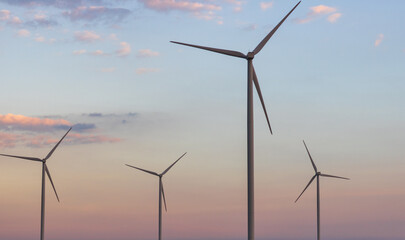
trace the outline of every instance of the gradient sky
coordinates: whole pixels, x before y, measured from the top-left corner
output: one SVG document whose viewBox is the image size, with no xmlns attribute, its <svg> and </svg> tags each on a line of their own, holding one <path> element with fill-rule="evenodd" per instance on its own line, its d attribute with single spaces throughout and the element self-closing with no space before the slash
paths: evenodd
<svg viewBox="0 0 405 240">
<path fill-rule="evenodd" d="M 157 238 L 158 179 L 141 172 L 125 167 L 125 163 L 161 172 L 184 152 L 189 153 L 163 178 L 169 211 L 163 214 L 163 235 L 165 239 L 246 240 L 246 64 L 244 60 L 172 44 L 171 40 L 247 52 L 253 49 L 297 2 L 288 0 L 259 1 L 229 0 L 57 0 L 0 0 L 0 153 L 44 157 L 70 125 L 74 129 L 47 163 L 62 202 L 57 202 L 48 181 L 46 188 L 46 238 L 57 240 L 125 240 L 129 239 L 148 240 Z M 316 235 L 316 188 L 311 186 L 297 204 L 293 202 L 314 174 L 301 140 L 306 142 L 319 169 L 325 173 L 350 177 L 351 181 L 321 179 L 321 219 L 323 240 L 403 240 L 405 236 L 405 137 L 405 30 L 405 1 L 327 1 L 304 0 L 256 57 L 254 62 L 274 132 L 270 135 L 256 93 L 255 98 L 256 237 L 261 240 L 274 239 L 303 240 L 314 239 Z M 26 240 L 39 238 L 41 168 L 39 163 L 1 157 L 0 162 L 0 239 Z"/>
</svg>

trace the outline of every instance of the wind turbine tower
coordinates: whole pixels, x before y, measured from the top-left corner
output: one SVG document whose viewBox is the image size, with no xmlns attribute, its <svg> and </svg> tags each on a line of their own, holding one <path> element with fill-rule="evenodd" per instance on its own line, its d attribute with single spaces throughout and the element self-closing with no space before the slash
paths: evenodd
<svg viewBox="0 0 405 240">
<path fill-rule="evenodd" d="M 257 46 L 252 52 L 248 52 L 246 55 L 237 51 L 214 48 L 172 41 L 171 42 L 173 43 L 201 49 L 240 58 L 247 60 L 247 182 L 248 190 L 247 188 L 248 202 L 248 240 L 254 240 L 254 133 L 253 110 L 253 84 L 254 84 L 260 99 L 270 132 L 272 134 L 270 123 L 256 74 L 252 63 L 255 55 L 259 53 L 269 40 L 282 24 L 301 2 L 300 0 L 294 7 L 266 36 Z"/>
</svg>

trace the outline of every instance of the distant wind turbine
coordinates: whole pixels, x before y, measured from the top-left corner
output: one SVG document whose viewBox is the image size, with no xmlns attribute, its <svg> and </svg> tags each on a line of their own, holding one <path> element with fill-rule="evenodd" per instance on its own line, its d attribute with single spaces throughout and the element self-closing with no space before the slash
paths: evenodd
<svg viewBox="0 0 405 240">
<path fill-rule="evenodd" d="M 317 240 L 320 240 L 320 195 L 319 178 L 320 176 L 324 177 L 337 178 L 341 179 L 350 180 L 349 178 L 342 177 L 325 174 L 318 172 L 317 168 L 314 162 L 306 145 L 304 141 L 303 142 L 307 152 L 310 159 L 315 172 L 315 175 L 311 178 L 309 182 L 302 192 L 295 201 L 296 203 L 310 185 L 315 178 L 317 179 Z"/>
<path fill-rule="evenodd" d="M 253 114 L 253 83 L 254 83 L 261 102 L 270 132 L 272 135 L 272 130 L 262 95 L 257 77 L 253 65 L 252 61 L 256 54 L 258 54 L 268 41 L 278 29 L 281 25 L 300 3 L 300 0 L 294 7 L 268 34 L 257 46 L 252 52 L 248 52 L 247 55 L 237 51 L 228 50 L 195 45 L 173 41 L 170 41 L 173 43 L 201 49 L 227 55 L 242 58 L 247 60 L 247 84 L 248 82 L 247 91 L 247 154 L 248 196 L 248 240 L 254 240 L 254 147 Z"/>
<path fill-rule="evenodd" d="M 159 238 L 157 239 L 161 240 L 162 234 L 162 204 L 161 199 L 162 201 L 162 196 L 163 194 L 163 199 L 166 212 L 167 212 L 167 209 L 165 197 L 163 186 L 162 178 L 179 160 L 187 153 L 185 153 L 182 155 L 172 164 L 165 170 L 160 174 L 159 174 L 155 172 L 136 167 L 131 165 L 125 164 L 126 166 L 131 167 L 150 174 L 154 175 L 159 177 L 159 213 L 158 236 Z"/>
<path fill-rule="evenodd" d="M 56 197 L 59 203 L 59 198 L 57 193 L 48 168 L 46 164 L 46 162 L 51 156 L 56 149 L 72 128 L 69 128 L 69 129 L 65 134 L 54 147 L 48 154 L 45 158 L 42 159 L 33 157 L 16 156 L 14 155 L 0 154 L 2 156 L 17 158 L 34 161 L 42 162 L 42 179 L 41 200 L 41 223 L 40 240 L 44 240 L 44 234 L 45 202 L 45 172 L 48 177 L 55 193 Z"/>
</svg>

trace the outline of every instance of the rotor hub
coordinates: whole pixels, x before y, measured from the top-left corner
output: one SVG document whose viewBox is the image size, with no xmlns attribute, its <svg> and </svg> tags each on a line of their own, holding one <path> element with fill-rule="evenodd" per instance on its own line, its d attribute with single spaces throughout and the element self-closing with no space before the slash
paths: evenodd
<svg viewBox="0 0 405 240">
<path fill-rule="evenodd" d="M 253 53 L 255 52 L 248 52 L 247 57 L 248 61 L 249 60 L 253 59 L 255 54 Z"/>
</svg>

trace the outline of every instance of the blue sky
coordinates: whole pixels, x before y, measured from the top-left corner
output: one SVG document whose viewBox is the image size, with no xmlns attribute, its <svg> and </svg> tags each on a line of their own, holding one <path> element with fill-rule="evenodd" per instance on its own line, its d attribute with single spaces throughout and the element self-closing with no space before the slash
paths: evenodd
<svg viewBox="0 0 405 240">
<path fill-rule="evenodd" d="M 71 124 L 75 128 L 48 163 L 63 203 L 57 204 L 49 188 L 47 194 L 47 235 L 52 239 L 152 239 L 156 237 L 157 182 L 148 176 L 124 167 L 124 162 L 160 172 L 185 151 L 189 152 L 164 181 L 170 210 L 164 217 L 164 236 L 168 239 L 240 239 L 246 234 L 245 158 L 246 152 L 246 64 L 243 60 L 173 44 L 170 40 L 246 52 L 252 50 L 298 1 L 181 0 L 122 0 L 114 1 L 92 0 L 57 1 L 51 0 L 0 0 L 0 64 L 2 68 L 0 82 L 0 153 L 43 156 Z M 315 236 L 315 188 L 310 188 L 297 205 L 293 202 L 312 175 L 311 167 L 302 143 L 304 138 L 318 166 L 326 173 L 351 177 L 351 182 L 326 180 L 321 183 L 323 236 L 327 239 L 374 239 L 395 240 L 403 238 L 405 221 L 404 160 L 405 101 L 404 96 L 405 30 L 404 1 L 303 1 L 253 61 L 255 66 L 275 135 L 269 134 L 259 100 L 255 94 L 256 230 L 258 239 L 309 239 Z M 0 202 L 7 209 L 0 215 L 1 239 L 18 240 L 38 235 L 39 218 L 40 168 L 34 164 L 2 158 L 0 162 L 0 189 L 4 194 Z"/>
</svg>

